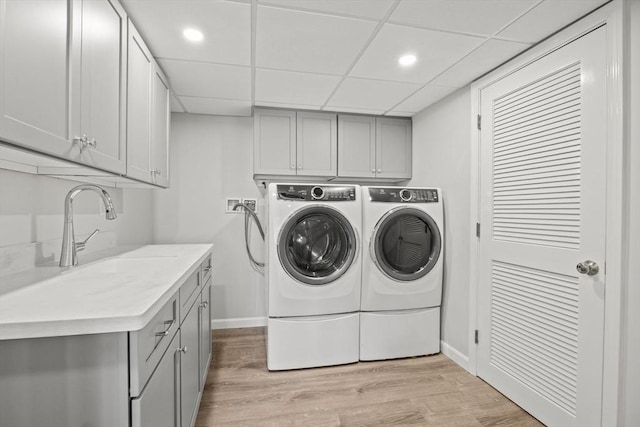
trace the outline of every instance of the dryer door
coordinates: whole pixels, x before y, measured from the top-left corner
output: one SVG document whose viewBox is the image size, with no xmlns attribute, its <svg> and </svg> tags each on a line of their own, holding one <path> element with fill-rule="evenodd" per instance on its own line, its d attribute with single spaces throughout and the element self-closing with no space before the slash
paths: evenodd
<svg viewBox="0 0 640 427">
<path fill-rule="evenodd" d="M 356 253 L 356 234 L 352 226 L 342 213 L 330 207 L 321 205 L 315 205 L 299 210 L 286 220 L 278 239 L 278 256 L 285 271 L 296 280 L 309 285 L 323 285 L 334 281 L 344 274 L 352 264 Z"/>
<path fill-rule="evenodd" d="M 415 280 L 424 276 L 434 267 L 441 253 L 442 244 L 440 230 L 432 217 L 422 210 L 408 207 L 398 207 L 387 212 L 380 220 L 374 229 L 371 241 L 371 256 L 381 271 L 386 275 L 394 280 L 406 282 Z"/>
</svg>

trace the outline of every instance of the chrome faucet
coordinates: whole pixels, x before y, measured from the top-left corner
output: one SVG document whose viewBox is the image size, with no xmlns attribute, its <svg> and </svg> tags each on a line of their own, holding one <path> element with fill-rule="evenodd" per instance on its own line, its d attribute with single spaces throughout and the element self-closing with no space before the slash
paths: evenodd
<svg viewBox="0 0 640 427">
<path fill-rule="evenodd" d="M 76 195 L 85 190 L 90 190 L 96 192 L 102 199 L 104 203 L 106 212 L 105 216 L 107 220 L 111 220 L 116 219 L 116 214 L 114 206 L 110 196 L 108 192 L 99 186 L 90 184 L 82 184 L 71 189 L 66 196 L 65 201 L 65 209 L 64 226 L 62 247 L 59 267 L 68 267 L 78 265 L 77 252 L 84 250 L 87 242 L 99 232 L 98 228 L 83 242 L 77 243 L 75 241 L 73 221 L 73 200 Z"/>
</svg>

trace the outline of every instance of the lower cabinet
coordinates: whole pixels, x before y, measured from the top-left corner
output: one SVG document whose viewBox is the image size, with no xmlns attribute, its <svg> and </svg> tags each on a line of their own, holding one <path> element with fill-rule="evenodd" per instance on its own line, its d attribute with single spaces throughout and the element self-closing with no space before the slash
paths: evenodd
<svg viewBox="0 0 640 427">
<path fill-rule="evenodd" d="M 211 257 L 205 260 L 143 328 L 135 331 L 9 340 L 0 340 L 0 427 L 21 426 L 68 427 L 73 426 L 112 427 L 194 427 L 211 357 Z M 185 307 L 180 300 L 184 294 L 188 302 Z M 200 282 L 200 277 L 206 277 L 204 287 Z"/>
<path fill-rule="evenodd" d="M 212 280 L 210 275 L 201 293 L 200 316 L 200 369 L 201 389 L 203 389 L 205 385 L 212 357 L 211 314 L 211 302 Z"/>
<path fill-rule="evenodd" d="M 147 426 L 160 427 L 180 427 L 180 376 L 179 353 L 176 347 L 180 340 L 180 334 L 176 334 L 170 344 L 154 373 L 139 397 L 131 399 L 131 413 L 132 427 L 143 427 Z"/>
<path fill-rule="evenodd" d="M 201 267 L 187 280 L 176 294 L 149 324 L 142 330 L 131 334 L 130 340 L 132 351 L 130 355 L 131 360 L 137 360 L 132 367 L 131 410 L 133 427 L 194 427 L 211 357 L 211 275 L 208 275 L 206 284 L 201 288 L 200 284 L 205 262 Z M 145 366 L 153 359 L 154 351 L 162 348 L 162 341 L 167 339 L 172 335 L 171 341 L 150 378 L 145 381 L 144 371 L 154 368 Z M 154 346 L 147 341 L 147 347 L 153 347 L 149 356 L 145 356 L 148 352 L 133 352 L 139 346 L 135 343 L 150 335 L 158 337 Z M 135 396 L 137 392 L 135 385 L 146 382 L 139 396 Z M 173 329 L 172 319 L 182 319 L 177 328 Z M 173 308 L 176 305 L 180 307 L 178 316 Z M 148 328 L 153 329 L 150 334 L 144 332 Z M 174 302 L 176 298 L 180 299 L 180 303 Z"/>
<path fill-rule="evenodd" d="M 184 320 L 180 328 L 180 380 L 181 410 L 181 427 L 190 427 L 194 425 L 197 413 L 201 389 L 200 384 L 199 352 L 200 348 L 200 320 L 199 311 L 200 298 L 197 298 Z"/>
</svg>

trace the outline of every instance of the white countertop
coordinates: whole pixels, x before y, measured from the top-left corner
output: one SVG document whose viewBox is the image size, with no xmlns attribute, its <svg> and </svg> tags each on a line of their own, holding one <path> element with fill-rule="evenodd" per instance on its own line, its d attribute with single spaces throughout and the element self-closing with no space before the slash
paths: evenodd
<svg viewBox="0 0 640 427">
<path fill-rule="evenodd" d="M 145 246 L 71 268 L 44 267 L 16 275 L 0 278 L 0 340 L 134 331 L 143 328 L 195 270 L 212 250 L 212 244 L 194 244 L 190 245 L 155 245 Z"/>
</svg>

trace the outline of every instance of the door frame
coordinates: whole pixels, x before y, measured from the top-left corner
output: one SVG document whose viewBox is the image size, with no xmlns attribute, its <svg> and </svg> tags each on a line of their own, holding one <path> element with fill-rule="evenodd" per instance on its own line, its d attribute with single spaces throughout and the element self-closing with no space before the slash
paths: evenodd
<svg viewBox="0 0 640 427">
<path fill-rule="evenodd" d="M 623 130 L 624 85 L 625 75 L 623 57 L 624 46 L 623 9 L 623 0 L 613 0 L 510 61 L 471 84 L 471 134 L 470 230 L 476 230 L 476 223 L 480 222 L 480 133 L 477 127 L 477 117 L 480 113 L 480 94 L 483 89 L 598 27 L 606 25 L 607 49 L 607 129 L 606 238 L 605 245 L 606 257 L 605 261 L 606 287 L 604 326 L 602 425 L 617 426 L 622 408 L 619 402 L 620 391 L 620 380 L 626 372 L 621 361 L 624 356 L 621 351 L 622 337 L 626 334 L 623 297 L 628 281 L 624 271 L 624 264 L 627 254 L 625 238 L 628 228 L 625 218 L 625 193 L 629 180 L 629 167 L 624 160 L 624 154 L 628 151 Z M 478 305 L 479 238 L 472 236 L 470 244 L 469 332 L 468 336 L 469 348 L 467 370 L 477 376 L 477 346 L 475 342 L 475 331 L 478 327 Z"/>
</svg>

